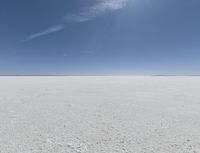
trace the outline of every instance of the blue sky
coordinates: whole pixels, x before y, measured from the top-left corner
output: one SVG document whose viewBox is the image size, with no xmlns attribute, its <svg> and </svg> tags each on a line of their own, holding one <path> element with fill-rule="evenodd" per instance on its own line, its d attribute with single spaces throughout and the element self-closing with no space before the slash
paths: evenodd
<svg viewBox="0 0 200 153">
<path fill-rule="evenodd" d="M 200 0 L 19 0 L 15 1 L 11 0 L 0 0 L 0 74 L 30 74 L 35 74 L 46 75 L 50 74 L 75 75 L 139 75 L 158 74 L 195 75 L 200 74 Z"/>
</svg>

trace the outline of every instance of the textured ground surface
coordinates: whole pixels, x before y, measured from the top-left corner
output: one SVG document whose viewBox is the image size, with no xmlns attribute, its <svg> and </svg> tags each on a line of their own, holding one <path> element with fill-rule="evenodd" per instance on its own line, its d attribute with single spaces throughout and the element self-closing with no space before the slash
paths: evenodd
<svg viewBox="0 0 200 153">
<path fill-rule="evenodd" d="M 200 153 L 200 77 L 0 77 L 0 153 Z"/>
</svg>

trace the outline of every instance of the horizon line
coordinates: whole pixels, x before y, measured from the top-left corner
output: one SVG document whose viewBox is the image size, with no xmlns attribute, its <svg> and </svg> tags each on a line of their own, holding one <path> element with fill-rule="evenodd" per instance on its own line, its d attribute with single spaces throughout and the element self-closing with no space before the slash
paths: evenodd
<svg viewBox="0 0 200 153">
<path fill-rule="evenodd" d="M 200 75 L 165 75 L 161 74 L 160 76 L 160 74 L 156 75 L 158 74 L 154 75 L 146 74 L 147 75 L 143 74 L 143 75 L 138 74 L 138 75 L 137 74 L 127 75 L 58 75 L 54 74 L 56 75 L 52 74 L 46 75 L 41 74 L 43 75 L 36 74 L 32 74 L 28 75 L 30 74 L 26 74 L 20 75 L 22 74 L 16 75 L 10 75 L 4 74 L 6 75 L 0 75 L 0 77 L 21 77 L 28 76 L 26 77 L 31 76 L 29 77 L 33 76 L 38 77 L 36 76 L 40 77 L 38 76 L 45 76 L 43 77 L 47 76 L 52 77 L 50 76 L 54 77 L 55 76 L 59 76 L 63 77 L 61 76 L 65 77 L 64 76 L 68 77 L 73 76 L 154 76 L 157 77 L 155 76 L 159 77 L 172 76 L 170 77 L 177 76 L 194 76 L 199 77 Z"/>
</svg>

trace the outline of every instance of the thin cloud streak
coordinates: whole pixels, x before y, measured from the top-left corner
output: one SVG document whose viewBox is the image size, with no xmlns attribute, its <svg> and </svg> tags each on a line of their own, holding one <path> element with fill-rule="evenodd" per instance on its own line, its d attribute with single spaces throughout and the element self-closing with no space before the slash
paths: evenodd
<svg viewBox="0 0 200 153">
<path fill-rule="evenodd" d="M 36 33 L 31 35 L 27 38 L 21 41 L 25 42 L 36 38 L 39 37 L 47 35 L 53 33 L 63 30 L 65 27 L 65 25 L 59 24 L 54 26 L 53 26 L 41 32 Z"/>
<path fill-rule="evenodd" d="M 36 38 L 60 31 L 65 29 L 66 25 L 67 24 L 72 23 L 76 24 L 75 23 L 85 22 L 91 20 L 108 12 L 109 12 L 121 9 L 121 8 L 125 7 L 128 0 L 104 0 L 104 1 L 93 6 L 82 9 L 80 12 L 72 14 L 68 14 L 63 17 L 62 24 L 58 24 L 49 28 L 45 30 L 31 35 L 22 41 L 24 42 L 29 41 Z"/>
</svg>

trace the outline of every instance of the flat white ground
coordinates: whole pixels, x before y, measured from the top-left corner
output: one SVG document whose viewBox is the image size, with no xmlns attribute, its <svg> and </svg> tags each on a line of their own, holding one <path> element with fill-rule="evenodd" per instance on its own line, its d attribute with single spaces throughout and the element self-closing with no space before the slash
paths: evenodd
<svg viewBox="0 0 200 153">
<path fill-rule="evenodd" d="M 0 153 L 200 153 L 200 77 L 0 77 Z"/>
</svg>

